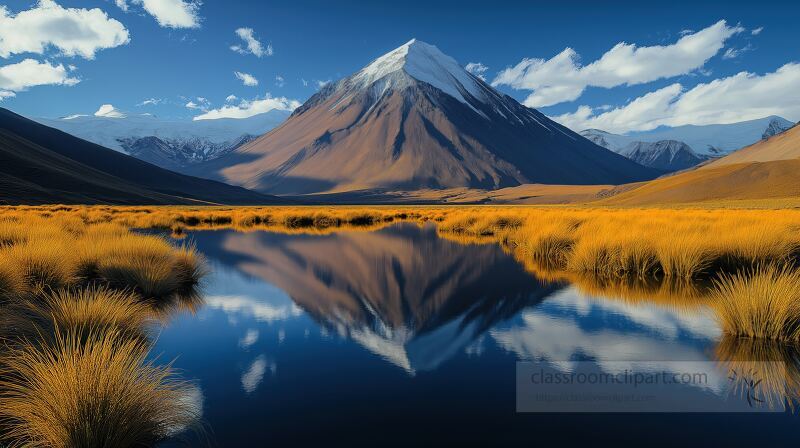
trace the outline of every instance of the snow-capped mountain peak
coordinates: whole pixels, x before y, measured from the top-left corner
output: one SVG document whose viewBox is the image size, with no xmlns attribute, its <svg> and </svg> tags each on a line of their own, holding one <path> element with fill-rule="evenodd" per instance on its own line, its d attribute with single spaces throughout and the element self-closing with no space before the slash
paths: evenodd
<svg viewBox="0 0 800 448">
<path fill-rule="evenodd" d="M 464 103 L 470 104 L 464 95 L 465 92 L 474 98 L 483 101 L 486 95 L 485 91 L 473 75 L 468 72 L 453 59 L 440 51 L 437 47 L 418 40 L 412 39 L 407 43 L 388 53 L 378 58 L 354 75 L 351 79 L 353 85 L 361 88 L 370 86 L 381 80 L 401 72 L 417 80 L 428 84 Z"/>
</svg>

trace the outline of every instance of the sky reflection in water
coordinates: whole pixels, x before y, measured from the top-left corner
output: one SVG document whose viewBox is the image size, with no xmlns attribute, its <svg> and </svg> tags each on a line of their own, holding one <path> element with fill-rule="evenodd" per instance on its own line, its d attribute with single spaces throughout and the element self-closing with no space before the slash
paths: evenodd
<svg viewBox="0 0 800 448">
<path fill-rule="evenodd" d="M 712 361 L 720 332 L 710 314 L 701 308 L 682 312 L 662 305 L 589 297 L 568 284 L 548 284 L 537 280 L 496 245 L 463 245 L 437 238 L 434 228 L 405 223 L 375 232 L 346 232 L 322 236 L 226 231 L 197 232 L 190 236 L 214 268 L 205 288 L 206 304 L 196 314 L 182 313 L 161 332 L 155 352 L 168 359 L 177 358 L 175 365 L 202 390 L 203 414 L 219 447 L 345 441 L 355 444 L 410 444 L 418 441 L 508 444 L 534 440 L 596 441 L 574 427 L 632 442 L 679 423 L 683 431 L 667 431 L 665 438 L 695 443 L 701 435 L 720 437 L 720 422 L 742 420 L 741 428 L 725 424 L 725 440 L 786 442 L 794 435 L 796 422 L 791 414 L 673 414 L 625 415 L 626 424 L 613 414 L 519 414 L 515 412 L 515 361 L 534 361 L 553 371 L 570 372 L 578 361 L 594 361 L 603 372 L 625 367 L 635 371 L 675 368 L 668 361 Z M 688 399 L 715 399 L 726 378 L 711 379 L 710 390 L 686 391 Z M 757 436 L 745 430 L 755 422 L 762 428 Z"/>
</svg>

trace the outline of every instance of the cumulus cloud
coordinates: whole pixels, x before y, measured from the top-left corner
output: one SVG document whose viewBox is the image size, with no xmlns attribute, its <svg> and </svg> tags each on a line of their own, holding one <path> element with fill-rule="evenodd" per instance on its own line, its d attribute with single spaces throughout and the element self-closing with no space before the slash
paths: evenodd
<svg viewBox="0 0 800 448">
<path fill-rule="evenodd" d="M 179 29 L 182 28 L 199 28 L 201 20 L 199 13 L 201 2 L 197 0 L 131 0 L 131 4 L 141 5 L 146 12 L 156 19 L 157 23 L 162 27 Z M 115 0 L 116 5 L 126 12 L 130 9 L 127 0 Z"/>
<path fill-rule="evenodd" d="M 486 81 L 485 73 L 487 72 L 488 68 L 487 66 L 479 62 L 475 63 L 471 62 L 465 65 L 465 69 L 477 77 L 485 81 Z"/>
<path fill-rule="evenodd" d="M 0 90 L 0 101 L 3 101 L 4 99 L 11 98 L 16 96 L 15 92 L 11 91 L 4 90 Z"/>
<path fill-rule="evenodd" d="M 640 84 L 693 72 L 701 67 L 722 49 L 727 39 L 745 30 L 739 26 L 729 27 L 723 19 L 715 24 L 697 32 L 684 35 L 672 45 L 641 47 L 623 42 L 619 43 L 595 61 L 587 65 L 581 65 L 579 55 L 570 47 L 550 59 L 524 59 L 519 63 L 500 72 L 492 82 L 493 86 L 506 85 L 516 89 L 533 91 L 523 103 L 530 107 L 544 107 L 578 99 L 588 86 L 608 88 L 624 85 Z"/>
<path fill-rule="evenodd" d="M 42 54 L 50 47 L 54 47 L 64 56 L 78 56 L 92 60 L 98 50 L 115 47 L 126 44 L 130 41 L 128 30 L 118 21 L 108 17 L 106 13 L 99 9 L 63 8 L 52 0 L 41 0 L 30 9 L 13 14 L 4 6 L 0 5 L 0 57 L 7 58 L 13 54 L 28 53 Z"/>
<path fill-rule="evenodd" d="M 576 131 L 588 128 L 596 128 L 618 133 L 653 129 L 662 125 L 673 126 L 730 123 L 760 118 L 771 115 L 779 115 L 794 121 L 800 120 L 800 63 L 788 63 L 774 72 L 761 75 L 746 72 L 700 84 L 686 91 L 677 83 L 649 93 L 634 100 L 624 106 L 602 111 L 586 106 L 579 107 L 576 111 L 551 118 Z"/>
<path fill-rule="evenodd" d="M 93 115 L 97 117 L 114 118 L 125 118 L 126 115 L 112 105 L 110 104 L 103 104 Z"/>
<path fill-rule="evenodd" d="M 269 44 L 265 47 L 255 36 L 254 30 L 251 28 L 243 27 L 235 30 L 235 33 L 244 41 L 244 45 L 237 44 L 230 47 L 231 50 L 241 54 L 252 54 L 258 57 L 269 56 L 273 55 L 273 49 L 271 44 Z"/>
<path fill-rule="evenodd" d="M 234 73 L 237 79 L 238 79 L 246 86 L 258 86 L 258 81 L 253 75 L 246 73 L 235 71 Z"/>
<path fill-rule="evenodd" d="M 79 79 L 70 76 L 63 64 L 54 65 L 49 62 L 40 62 L 33 59 L 26 59 L 21 62 L 0 67 L 0 90 L 15 92 L 26 90 L 30 87 L 45 85 L 66 85 L 70 86 L 78 83 Z M 6 93 L 6 97 L 15 96 Z"/>
<path fill-rule="evenodd" d="M 230 95 L 226 97 L 225 102 L 228 103 L 236 101 L 238 98 L 238 97 L 234 95 Z"/>
<path fill-rule="evenodd" d="M 237 105 L 226 105 L 218 109 L 209 110 L 205 113 L 193 118 L 195 120 L 202 120 L 226 118 L 235 118 L 240 119 L 249 117 L 274 110 L 279 110 L 292 111 L 301 105 L 300 101 L 288 99 L 284 97 L 271 97 L 268 93 L 265 98 L 250 100 L 243 100 Z"/>
</svg>

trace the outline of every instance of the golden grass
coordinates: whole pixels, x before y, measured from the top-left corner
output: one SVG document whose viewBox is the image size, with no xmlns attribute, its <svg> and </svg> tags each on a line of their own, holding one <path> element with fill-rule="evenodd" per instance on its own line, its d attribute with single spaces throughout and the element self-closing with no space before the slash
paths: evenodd
<svg viewBox="0 0 800 448">
<path fill-rule="evenodd" d="M 0 221 L 5 243 L 0 246 L 0 296 L 17 295 L 45 289 L 71 288 L 93 284 L 104 284 L 120 289 L 132 288 L 146 299 L 163 299 L 196 285 L 204 274 L 204 259 L 191 247 L 177 249 L 163 238 L 132 233 L 119 223 L 87 223 L 77 215 L 61 215 L 50 218 L 31 214 L 21 214 L 10 219 L 6 217 Z"/>
<path fill-rule="evenodd" d="M 40 339 L 46 339 L 60 332 L 70 331 L 76 333 L 90 329 L 97 331 L 109 329 L 119 331 L 134 337 L 144 337 L 144 331 L 152 316 L 149 306 L 142 302 L 140 296 L 132 292 L 111 290 L 103 287 L 90 287 L 73 291 L 65 290 L 46 292 L 39 295 L 18 298 L 5 306 L 0 313 L 0 334 L 7 343 L 23 339 L 28 342 Z"/>
<path fill-rule="evenodd" d="M 72 331 L 56 334 L 52 344 L 25 343 L 10 348 L 0 371 L 0 424 L 3 428 L 2 438 L 15 446 L 46 447 L 122 447 L 149 446 L 194 423 L 198 412 L 185 398 L 187 386 L 176 378 L 170 367 L 159 367 L 147 360 L 148 344 L 140 339 L 133 339 L 118 330 L 101 329 L 85 335 Z"/>
<path fill-rule="evenodd" d="M 548 269 L 594 276 L 616 277 L 625 276 L 696 279 L 766 263 L 784 263 L 800 256 L 800 210 L 698 209 L 649 209 L 542 206 L 437 206 L 365 207 L 353 206 L 331 207 L 184 207 L 39 206 L 35 207 L 0 207 L 0 221 L 36 218 L 59 219 L 93 226 L 108 226 L 107 233 L 115 227 L 168 229 L 179 235 L 190 229 L 231 228 L 244 231 L 265 230 L 280 232 L 322 234 L 344 230 L 374 230 L 398 221 L 435 222 L 441 236 L 463 243 L 502 243 L 521 260 L 531 259 Z M 158 279 L 158 273 L 151 273 L 144 283 Z"/>
<path fill-rule="evenodd" d="M 714 281 L 715 287 L 711 294 L 711 300 L 721 327 L 729 335 L 759 339 L 800 342 L 800 272 L 789 266 L 778 267 L 770 265 L 731 275 L 724 274 Z"/>
<path fill-rule="evenodd" d="M 53 208 L 43 213 L 23 213 L 0 216 L 0 320 L 0 341 L 4 349 L 0 354 L 0 445 L 62 447 L 151 446 L 194 423 L 199 412 L 186 398 L 188 386 L 179 381 L 169 366 L 157 366 L 148 360 L 149 343 L 146 326 L 178 298 L 196 299 L 196 286 L 206 272 L 204 259 L 190 244 L 177 248 L 161 237 L 135 234 L 119 222 L 91 222 L 84 215 Z"/>
</svg>

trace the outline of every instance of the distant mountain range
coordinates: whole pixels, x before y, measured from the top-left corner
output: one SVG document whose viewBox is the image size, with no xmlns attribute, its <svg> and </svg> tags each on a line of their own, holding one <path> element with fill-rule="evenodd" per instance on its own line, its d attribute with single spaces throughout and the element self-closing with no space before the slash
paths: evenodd
<svg viewBox="0 0 800 448">
<path fill-rule="evenodd" d="M 269 112 L 242 119 L 188 120 L 166 120 L 150 115 L 130 115 L 118 117 L 88 116 L 83 115 L 56 119 L 35 119 L 40 123 L 63 131 L 99 145 L 119 151 L 170 170 L 182 171 L 192 165 L 211 160 L 227 153 L 265 133 L 280 124 L 290 115 L 289 111 L 273 110 Z"/>
<path fill-rule="evenodd" d="M 414 40 L 380 57 L 353 75 L 325 87 L 294 112 L 282 126 L 218 159 L 191 167 L 190 173 L 273 194 L 306 194 L 464 187 L 489 189 L 531 183 L 570 184 L 615 184 L 653 178 L 662 172 L 644 167 L 595 144 L 509 97 L 498 92 L 432 45 Z"/>
<path fill-rule="evenodd" d="M 594 129 L 582 130 L 580 134 L 597 144 L 611 150 L 643 165 L 669 172 L 687 169 L 711 158 L 723 156 L 731 152 L 778 134 L 792 127 L 794 123 L 777 116 L 772 116 L 761 119 L 729 124 L 697 126 L 684 126 L 671 128 L 663 127 L 652 131 L 635 133 L 628 135 L 613 134 L 602 130 Z"/>
<path fill-rule="evenodd" d="M 9 204 L 65 203 L 72 204 L 259 204 L 283 203 L 287 201 L 221 183 L 175 173 L 118 152 L 81 139 L 25 118 L 0 107 L 0 201 Z"/>
<path fill-rule="evenodd" d="M 694 203 L 708 201 L 761 199 L 795 197 L 800 196 L 800 125 L 790 129 L 690 171 L 657 179 L 632 188 L 626 186 L 622 192 L 603 201 L 605 203 L 619 205 L 639 205 L 685 203 Z"/>
</svg>

